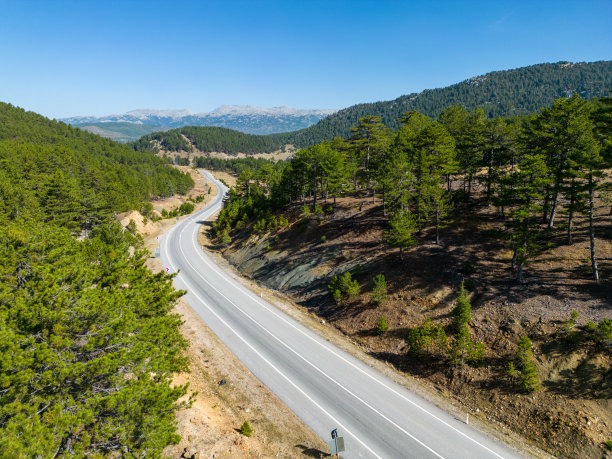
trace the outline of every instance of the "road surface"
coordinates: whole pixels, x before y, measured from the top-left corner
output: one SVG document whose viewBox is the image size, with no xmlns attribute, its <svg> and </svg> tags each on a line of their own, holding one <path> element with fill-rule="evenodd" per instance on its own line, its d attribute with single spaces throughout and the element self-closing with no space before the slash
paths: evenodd
<svg viewBox="0 0 612 459">
<path fill-rule="evenodd" d="M 175 286 L 188 292 L 185 299 L 208 326 L 249 369 L 322 439 L 331 441 L 330 433 L 335 427 L 344 439 L 346 449 L 342 458 L 509 458 L 522 456 L 469 426 L 387 378 L 349 354 L 341 350 L 264 300 L 230 277 L 201 250 L 197 238 L 201 223 L 219 210 L 227 188 L 204 171 L 202 172 L 220 189 L 216 200 L 204 209 L 177 224 L 161 239 L 161 260 L 172 272 L 181 271 L 175 279 Z"/>
</svg>

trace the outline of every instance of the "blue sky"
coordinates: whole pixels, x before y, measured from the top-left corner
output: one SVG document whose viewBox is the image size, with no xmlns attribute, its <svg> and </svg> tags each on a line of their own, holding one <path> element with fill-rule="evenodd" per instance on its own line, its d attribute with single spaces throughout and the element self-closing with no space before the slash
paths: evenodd
<svg viewBox="0 0 612 459">
<path fill-rule="evenodd" d="M 612 58 L 612 1 L 382 1 L 289 0 L 279 1 L 178 1 L 0 0 L 0 100 L 56 118 L 78 115 L 102 115 L 142 108 L 187 108 L 197 112 L 212 110 L 222 104 L 340 109 L 357 103 L 393 99 L 404 94 L 452 84 L 490 71 L 514 68 L 543 62 L 608 60 Z"/>
</svg>

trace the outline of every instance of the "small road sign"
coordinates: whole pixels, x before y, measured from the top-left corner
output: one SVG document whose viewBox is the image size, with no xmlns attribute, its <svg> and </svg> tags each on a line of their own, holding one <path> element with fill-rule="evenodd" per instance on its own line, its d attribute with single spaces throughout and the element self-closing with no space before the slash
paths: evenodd
<svg viewBox="0 0 612 459">
<path fill-rule="evenodd" d="M 328 442 L 330 449 L 330 455 L 336 455 L 345 450 L 343 437 L 338 436 L 337 428 L 331 431 L 332 442 Z"/>
</svg>

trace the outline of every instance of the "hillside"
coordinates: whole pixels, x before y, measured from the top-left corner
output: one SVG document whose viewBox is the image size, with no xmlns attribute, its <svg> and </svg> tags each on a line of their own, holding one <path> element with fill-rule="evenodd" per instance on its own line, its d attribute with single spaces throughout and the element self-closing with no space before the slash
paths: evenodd
<svg viewBox="0 0 612 459">
<path fill-rule="evenodd" d="M 201 151 L 218 151 L 228 153 L 236 151 L 266 153 L 277 150 L 285 144 L 301 148 L 338 137 L 346 138 L 351 135 L 350 127 L 357 125 L 359 118 L 371 115 L 381 117 L 384 124 L 392 130 L 399 129 L 398 119 L 402 113 L 413 110 L 436 119 L 444 108 L 454 105 L 464 105 L 469 111 L 480 107 L 487 118 L 500 117 L 510 117 L 535 113 L 559 97 L 566 97 L 577 94 L 586 99 L 607 96 L 612 88 L 612 60 L 589 63 L 565 63 L 541 64 L 510 70 L 493 72 L 472 78 L 448 87 L 428 90 L 399 97 L 391 101 L 360 104 L 338 111 L 308 128 L 293 132 L 270 135 L 258 140 L 252 139 L 248 144 L 235 141 L 228 136 L 224 139 L 229 143 L 201 142 L 199 147 Z M 166 138 L 163 134 L 155 134 L 155 138 L 163 143 Z M 209 135 L 202 130 L 201 138 Z M 166 144 L 173 145 L 169 139 Z M 192 134 L 199 130 L 193 129 Z"/>
<path fill-rule="evenodd" d="M 144 267 L 147 256 L 140 238 L 114 221 L 114 216 L 124 210 L 149 208 L 148 199 L 186 192 L 194 185 L 190 176 L 172 168 L 149 152 L 136 152 L 129 147 L 0 102 L 0 258 L 3 264 L 0 279 L 0 449 L 2 457 L 34 457 L 46 453 L 62 457 L 115 456 L 129 451 L 134 456 L 159 456 L 166 445 L 177 443 L 175 412 L 189 403 L 186 386 L 172 386 L 173 373 L 187 371 L 186 342 L 179 332 L 181 319 L 171 311 L 181 294 L 172 287 L 172 275 L 155 274 Z"/>
<path fill-rule="evenodd" d="M 297 152 L 290 161 L 273 164 L 250 162 L 250 168 L 238 169 L 238 160 L 227 165 L 240 173 L 229 199 L 209 231 L 216 245 L 239 271 L 266 286 L 292 295 L 301 305 L 360 344 L 369 353 L 463 404 L 467 412 L 503 431 L 513 430 L 558 457 L 605 457 L 612 421 L 612 309 L 611 154 L 612 98 L 588 102 L 576 96 L 560 98 L 534 116 L 511 124 L 500 118 L 487 119 L 482 112 L 453 108 L 443 111 L 440 123 L 415 112 L 403 118 L 401 130 L 391 131 L 371 118 L 355 127 L 356 136 L 345 142 L 321 143 Z"/>
<path fill-rule="evenodd" d="M 75 126 L 86 131 L 121 142 L 126 143 L 138 139 L 143 136 L 152 132 L 164 130 L 160 126 L 156 126 L 144 124 L 140 124 L 125 122 L 92 122 L 94 123 L 75 124 Z"/>
</svg>

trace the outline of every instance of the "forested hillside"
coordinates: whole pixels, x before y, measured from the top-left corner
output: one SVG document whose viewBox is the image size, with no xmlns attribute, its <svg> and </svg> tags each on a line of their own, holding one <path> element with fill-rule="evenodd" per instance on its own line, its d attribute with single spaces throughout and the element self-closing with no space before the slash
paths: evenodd
<svg viewBox="0 0 612 459">
<path fill-rule="evenodd" d="M 0 274 L 0 449 L 2 457 L 75 457 L 113 455 L 158 457 L 165 445 L 177 441 L 173 416 L 187 388 L 170 386 L 172 372 L 187 370 L 187 360 L 181 355 L 186 344 L 179 332 L 180 318 L 170 312 L 180 293 L 173 290 L 171 276 L 152 273 L 143 266 L 146 256 L 140 239 L 114 222 L 111 217 L 118 212 L 138 208 L 154 197 L 187 192 L 193 184 L 192 178 L 171 168 L 151 153 L 137 152 L 126 146 L 6 104 L 0 104 Z"/>
<path fill-rule="evenodd" d="M 228 201 L 211 230 L 230 263 L 266 286 L 284 291 L 361 345 L 369 353 L 455 397 L 470 411 L 530 438 L 558 457 L 600 457 L 609 438 L 610 388 L 612 329 L 610 281 L 612 277 L 611 234 L 612 98 L 588 101 L 576 96 L 558 99 L 535 115 L 515 119 L 487 118 L 482 110 L 451 106 L 442 111 L 438 122 L 413 110 L 400 117 L 401 128 L 393 132 L 376 116 L 361 117 L 345 139 L 335 138 L 298 151 L 289 162 L 265 163 L 226 162 L 226 168 L 242 169 Z"/>
<path fill-rule="evenodd" d="M 158 146 L 167 151 L 192 151 L 194 147 L 201 152 L 222 152 L 230 154 L 241 153 L 251 154 L 276 151 L 282 147 L 282 142 L 271 135 L 264 136 L 251 134 L 245 134 L 241 132 L 221 127 L 186 127 L 163 132 L 157 132 L 144 136 L 133 144 L 136 150 L 150 150 Z"/>
<path fill-rule="evenodd" d="M 367 116 L 379 116 L 387 128 L 394 130 L 399 129 L 401 124 L 398 120 L 402 113 L 413 110 L 436 119 L 445 108 L 454 105 L 463 105 L 467 110 L 482 109 L 485 118 L 510 117 L 535 113 L 558 98 L 577 94 L 586 99 L 608 96 L 612 86 L 612 61 L 602 61 L 590 63 L 564 63 L 542 64 L 505 71 L 499 71 L 472 78 L 451 86 L 405 95 L 391 101 L 360 104 L 342 110 L 323 119 L 309 128 L 287 133 L 245 137 L 236 131 L 216 131 L 209 128 L 192 128 L 181 132 L 191 139 L 197 138 L 197 148 L 202 152 L 249 153 L 263 153 L 275 151 L 285 145 L 292 145 L 299 148 L 308 147 L 324 140 L 331 140 L 337 137 L 345 138 L 350 135 L 350 128 L 358 123 L 359 118 Z M 179 129 L 165 133 L 157 133 L 144 137 L 137 145 L 141 148 L 150 148 L 150 139 L 158 140 L 166 150 L 187 149 L 184 139 L 179 139 Z"/>
</svg>

